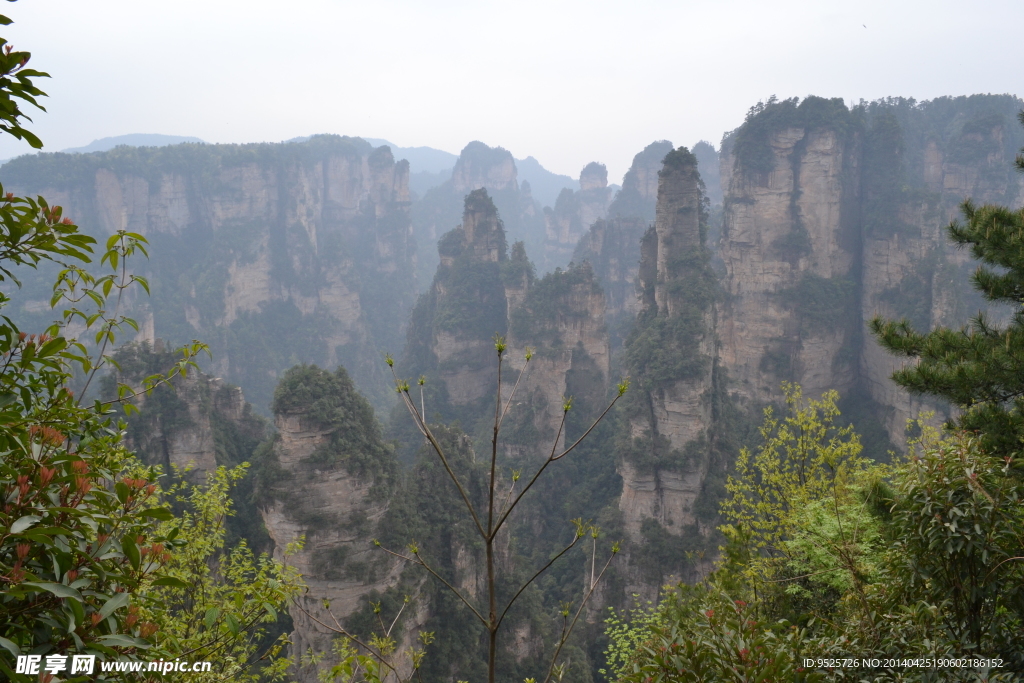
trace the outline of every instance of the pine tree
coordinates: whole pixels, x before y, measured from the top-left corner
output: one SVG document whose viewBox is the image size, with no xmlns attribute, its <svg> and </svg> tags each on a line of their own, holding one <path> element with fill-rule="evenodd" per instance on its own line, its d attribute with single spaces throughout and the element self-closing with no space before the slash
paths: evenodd
<svg viewBox="0 0 1024 683">
<path fill-rule="evenodd" d="M 1024 208 L 1014 210 L 998 205 L 978 206 L 967 199 L 962 205 L 963 221 L 955 221 L 947 228 L 951 239 L 961 248 L 969 247 L 973 256 L 982 262 L 972 277 L 972 283 L 989 301 L 1010 305 L 1014 309 L 1006 325 L 995 324 L 982 312 L 961 329 L 939 328 L 927 333 L 917 332 L 906 320 L 892 321 L 876 317 L 869 325 L 883 346 L 893 353 L 919 360 L 894 373 L 893 380 L 913 393 L 933 395 L 949 401 L 963 411 L 954 422 L 964 430 L 981 432 L 985 448 L 1004 456 L 1020 452 L 1024 446 Z M 1023 152 L 1016 160 L 1017 169 L 1024 171 Z M 1023 110 L 1019 118 L 1024 126 Z"/>
</svg>

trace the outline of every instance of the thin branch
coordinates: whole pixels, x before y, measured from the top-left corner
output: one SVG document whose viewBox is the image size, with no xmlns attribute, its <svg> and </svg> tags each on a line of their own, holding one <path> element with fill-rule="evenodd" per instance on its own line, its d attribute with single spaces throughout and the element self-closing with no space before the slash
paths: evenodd
<svg viewBox="0 0 1024 683">
<path fill-rule="evenodd" d="M 492 443 L 492 450 L 489 475 L 488 514 L 488 522 L 487 526 L 488 538 L 492 538 L 494 513 L 497 446 L 501 413 L 501 382 L 503 359 L 502 354 L 499 349 L 498 357 L 497 378 L 497 385 Z"/>
<path fill-rule="evenodd" d="M 378 651 L 366 644 L 356 636 L 350 633 L 341 626 L 333 627 L 321 621 L 315 617 L 307 610 L 296 602 L 294 602 L 296 607 L 312 620 L 325 628 L 345 636 L 375 656 L 397 676 L 399 676 L 397 669 Z M 330 616 L 334 617 L 332 612 Z"/>
<path fill-rule="evenodd" d="M 499 428 L 505 416 L 510 408 L 511 404 L 521 380 L 523 377 L 530 364 L 530 359 L 528 358 L 519 375 L 510 395 L 502 412 L 498 424 Z"/>
<path fill-rule="evenodd" d="M 515 484 L 517 479 L 513 476 L 512 482 L 508 492 L 500 510 L 499 515 L 504 512 L 514 491 Z"/>
<path fill-rule="evenodd" d="M 407 387 L 400 392 L 407 407 L 413 416 L 420 430 L 428 440 L 440 459 L 446 471 L 456 486 L 481 536 L 486 539 L 487 535 L 471 502 L 467 492 L 451 467 L 440 445 L 428 427 L 424 419 L 418 412 L 409 396 Z M 396 384 L 401 385 L 392 365 L 391 368 Z"/>
<path fill-rule="evenodd" d="M 492 534 L 496 534 L 516 506 L 549 465 L 554 461 L 553 455 L 557 447 L 558 440 L 564 428 L 567 412 L 563 410 L 563 415 L 557 432 L 555 438 L 551 453 L 539 469 L 533 476 L 519 494 L 514 498 L 512 503 L 504 513 L 499 518 L 493 529 Z"/>
<path fill-rule="evenodd" d="M 118 293 L 115 305 L 114 315 L 109 320 L 105 319 L 104 326 L 110 325 L 110 331 L 114 330 L 111 321 L 116 321 L 121 304 L 121 301 L 124 291 L 130 284 L 125 284 L 126 268 L 127 259 L 125 254 L 119 254 L 121 262 L 121 284 L 117 285 Z M 103 344 L 100 349 L 97 358 L 99 362 L 94 366 L 85 383 L 79 395 L 78 405 L 80 405 L 86 394 L 88 388 L 96 374 L 104 363 L 104 353 L 110 339 L 110 332 L 109 332 L 104 337 Z"/>
<path fill-rule="evenodd" d="M 811 577 L 816 575 L 838 571 L 843 571 L 847 569 L 846 567 L 836 567 L 834 568 L 821 570 L 807 574 L 794 577 L 790 577 L 781 579 L 761 579 L 767 583 L 778 583 L 798 580 Z"/>
<path fill-rule="evenodd" d="M 551 566 L 556 561 L 567 552 L 575 546 L 582 536 L 577 534 L 572 542 L 552 558 L 525 583 L 520 588 L 504 609 L 501 614 L 495 626 L 497 630 L 508 611 L 519 597 L 526 589 L 529 585 Z"/>
<path fill-rule="evenodd" d="M 162 378 L 152 385 L 143 388 L 128 395 L 105 401 L 99 404 L 103 406 L 110 405 L 116 403 L 123 403 L 144 394 L 150 393 L 160 386 L 171 382 L 174 377 L 183 376 L 180 368 L 176 364 L 176 369 L 170 376 Z"/>
<path fill-rule="evenodd" d="M 1011 557 L 1003 560 L 993 567 L 988 573 L 985 578 L 986 582 L 992 573 L 996 571 L 999 567 L 1008 562 L 1015 561 L 1024 560 L 1024 557 Z"/>
<path fill-rule="evenodd" d="M 600 582 L 615 556 L 614 551 L 609 557 L 596 581 L 591 586 L 584 598 L 571 623 L 561 639 L 553 657 L 548 673 L 543 682 L 548 683 L 553 673 L 559 654 L 567 641 L 579 617 L 593 593 L 596 587 Z"/>
<path fill-rule="evenodd" d="M 403 602 L 403 604 L 394 618 L 391 624 L 385 633 L 385 637 L 390 637 L 390 634 L 394 627 L 404 610 L 408 602 Z"/>
<path fill-rule="evenodd" d="M 552 458 L 552 460 L 556 460 L 560 459 L 569 453 L 591 433 L 613 407 L 622 394 L 616 396 L 602 413 L 587 430 L 584 434 L 579 437 L 573 444 L 558 455 Z"/>
<path fill-rule="evenodd" d="M 453 586 L 422 560 L 417 552 L 414 557 L 408 557 L 380 546 L 383 551 L 398 558 L 421 565 L 432 575 L 440 581 L 454 593 L 474 614 L 485 626 L 489 623 L 466 598 Z"/>
</svg>

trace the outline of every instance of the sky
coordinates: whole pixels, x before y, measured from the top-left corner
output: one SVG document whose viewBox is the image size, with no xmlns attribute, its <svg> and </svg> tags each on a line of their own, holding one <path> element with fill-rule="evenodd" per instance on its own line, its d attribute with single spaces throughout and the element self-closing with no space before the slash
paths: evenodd
<svg viewBox="0 0 1024 683">
<path fill-rule="evenodd" d="M 47 152 L 85 145 L 94 139 L 132 133 L 186 135 L 222 143 L 276 141 L 318 133 L 385 138 L 401 146 L 429 146 L 457 153 L 472 139 L 508 149 L 518 158 L 534 155 L 547 169 L 575 177 L 590 160 L 607 164 L 611 182 L 619 182 L 635 154 L 654 139 L 689 145 L 704 138 L 718 145 L 723 133 L 739 126 L 749 106 L 772 95 L 842 97 L 850 104 L 892 95 L 918 98 L 979 93 L 1024 93 L 1019 31 L 1024 24 L 1022 0 L 817 0 L 582 1 L 390 0 L 292 0 L 283 3 L 258 0 L 21 0 L 1 8 L 15 23 L 1 33 L 16 49 L 32 51 L 32 65 L 52 75 L 43 82 L 47 111 L 31 115 Z M 30 151 L 27 146 L 2 136 L 0 160 Z"/>
</svg>

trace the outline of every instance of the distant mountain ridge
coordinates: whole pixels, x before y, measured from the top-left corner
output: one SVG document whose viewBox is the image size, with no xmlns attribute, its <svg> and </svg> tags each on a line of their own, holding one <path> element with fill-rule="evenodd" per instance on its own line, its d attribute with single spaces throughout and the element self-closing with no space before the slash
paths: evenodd
<svg viewBox="0 0 1024 683">
<path fill-rule="evenodd" d="M 417 196 L 421 196 L 428 190 L 448 180 L 459 155 L 427 146 L 403 147 L 384 139 L 364 137 L 365 141 L 376 147 L 386 145 L 390 147 L 395 159 L 407 159 L 410 164 L 410 188 Z M 532 155 L 523 159 L 515 159 L 519 178 L 530 183 L 534 197 L 543 206 L 553 206 L 562 189 L 580 190 L 577 179 L 547 170 Z M 186 143 L 206 143 L 200 137 L 136 133 L 97 139 L 84 146 L 59 150 L 65 153 L 86 153 L 105 152 L 122 145 L 137 147 L 158 147 Z M 312 136 L 301 136 L 283 141 L 289 143 L 306 142 Z"/>
<path fill-rule="evenodd" d="M 137 147 L 160 147 L 177 144 L 188 143 L 205 143 L 205 141 L 197 137 L 156 134 L 146 134 L 136 133 L 97 139 L 84 146 L 59 150 L 65 153 L 83 153 L 104 152 L 121 145 Z"/>
<path fill-rule="evenodd" d="M 440 185 L 447 180 L 459 157 L 455 154 L 429 147 L 400 147 L 385 139 L 363 138 L 374 146 L 388 145 L 396 159 L 407 159 L 410 163 L 410 189 L 422 196 L 427 190 Z M 531 155 L 524 159 L 514 158 L 519 182 L 525 181 L 530 184 L 533 197 L 543 206 L 553 206 L 562 189 L 568 188 L 574 191 L 579 189 L 579 181 L 569 176 L 555 173 L 546 169 Z"/>
</svg>

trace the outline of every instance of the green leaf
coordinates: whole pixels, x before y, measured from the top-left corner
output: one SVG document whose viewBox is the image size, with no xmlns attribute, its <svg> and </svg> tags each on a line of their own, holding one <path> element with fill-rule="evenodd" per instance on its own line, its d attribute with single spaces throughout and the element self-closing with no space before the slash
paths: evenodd
<svg viewBox="0 0 1024 683">
<path fill-rule="evenodd" d="M 19 534 L 26 530 L 34 524 L 42 519 L 40 516 L 34 515 L 27 515 L 20 518 L 13 523 L 10 528 L 10 534 Z"/>
<path fill-rule="evenodd" d="M 141 562 L 141 556 L 137 546 L 132 538 L 126 535 L 121 540 L 122 551 L 132 565 L 136 570 L 139 569 Z"/>
<path fill-rule="evenodd" d="M 118 593 L 108 599 L 99 612 L 100 618 L 104 619 L 113 614 L 118 609 L 128 604 L 129 600 L 129 596 L 128 593 Z"/>
<path fill-rule="evenodd" d="M 157 520 L 164 521 L 173 519 L 173 514 L 166 508 L 152 508 L 141 511 L 140 515 L 150 517 Z"/>
<path fill-rule="evenodd" d="M 16 656 L 21 654 L 20 650 L 16 644 L 6 638 L 0 637 L 0 645 Z"/>
<path fill-rule="evenodd" d="M 238 619 L 232 614 L 226 614 L 225 617 L 225 622 L 230 632 L 234 635 L 238 635 L 240 629 L 240 625 Z"/>
<path fill-rule="evenodd" d="M 162 577 L 153 581 L 152 585 L 157 586 L 168 586 L 178 588 L 186 589 L 191 587 L 191 585 L 175 577 Z"/>
<path fill-rule="evenodd" d="M 220 614 L 220 610 L 215 607 L 210 607 L 206 612 L 204 619 L 204 623 L 207 629 L 211 628 L 218 618 Z"/>
<path fill-rule="evenodd" d="M 277 611 L 271 603 L 265 602 L 263 606 L 265 610 L 271 618 L 272 620 L 276 621 L 278 617 Z"/>
<path fill-rule="evenodd" d="M 122 482 L 117 482 L 115 485 L 115 490 L 119 501 L 123 504 L 125 504 L 130 493 L 128 486 Z"/>
<path fill-rule="evenodd" d="M 64 598 L 74 599 L 82 601 L 83 599 L 80 593 L 76 590 L 63 584 L 48 582 L 25 582 L 24 585 L 36 587 L 49 592 L 59 597 Z"/>
<path fill-rule="evenodd" d="M 152 645 L 144 640 L 120 634 L 100 636 L 96 641 L 104 645 L 116 647 L 127 647 L 148 648 Z"/>
</svg>

